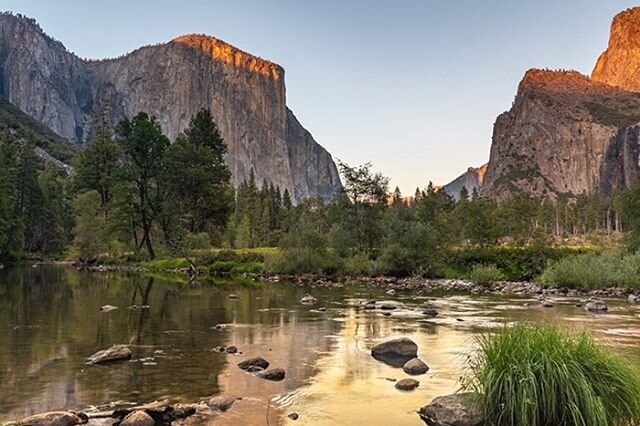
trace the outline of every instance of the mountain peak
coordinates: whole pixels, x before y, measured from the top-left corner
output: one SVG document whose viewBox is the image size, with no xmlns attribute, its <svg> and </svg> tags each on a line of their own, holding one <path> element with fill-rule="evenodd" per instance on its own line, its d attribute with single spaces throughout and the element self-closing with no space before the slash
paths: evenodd
<svg viewBox="0 0 640 426">
<path fill-rule="evenodd" d="M 607 49 L 600 55 L 592 73 L 592 78 L 597 81 L 605 83 L 630 91 L 640 91 L 640 7 L 635 7 L 626 10 L 615 16 L 611 26 L 610 37 Z"/>
<path fill-rule="evenodd" d="M 578 93 L 587 94 L 603 94 L 617 91 L 606 84 L 594 81 L 587 76 L 573 70 L 530 69 L 525 74 L 519 85 L 518 92 L 519 95 L 526 92 L 533 91 L 539 91 L 556 94 L 574 94 Z"/>
<path fill-rule="evenodd" d="M 282 78 L 284 71 L 280 66 L 272 62 L 250 54 L 227 43 L 212 36 L 201 34 L 186 34 L 173 39 L 171 42 L 185 45 L 200 50 L 215 60 L 224 62 L 228 64 L 278 80 Z"/>
</svg>

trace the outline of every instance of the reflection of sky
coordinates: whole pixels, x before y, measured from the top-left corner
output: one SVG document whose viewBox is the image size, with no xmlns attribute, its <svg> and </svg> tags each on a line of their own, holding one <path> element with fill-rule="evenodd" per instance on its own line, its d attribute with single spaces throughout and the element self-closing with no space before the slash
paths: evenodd
<svg viewBox="0 0 640 426">
<path fill-rule="evenodd" d="M 359 305 L 363 300 L 390 298 L 378 291 L 351 286 L 340 289 L 306 289 L 284 284 L 267 284 L 262 286 L 178 284 L 118 275 L 83 274 L 44 269 L 23 274 L 0 270 L 0 330 L 6 338 L 0 346 L 0 422 L 43 411 L 82 407 L 119 401 L 140 402 L 168 398 L 191 402 L 222 392 L 242 397 L 229 412 L 193 422 L 228 425 L 265 423 L 268 400 L 270 425 L 290 423 L 321 425 L 378 424 L 382 417 L 387 425 L 421 425 L 415 411 L 435 396 L 455 391 L 463 363 L 477 333 L 517 319 L 558 321 L 570 328 L 598 329 L 597 337 L 630 350 L 634 359 L 640 359 L 640 306 L 612 299 L 608 315 L 591 315 L 575 305 L 579 299 L 557 299 L 555 308 L 541 309 L 534 298 L 507 298 L 478 296 L 414 297 L 399 291 L 397 298 L 408 308 L 385 317 L 378 312 L 364 311 Z M 418 377 L 420 388 L 408 394 L 395 390 L 392 380 L 407 377 L 404 373 L 372 359 L 369 348 L 383 339 L 408 336 L 419 345 L 419 356 L 431 367 L 428 373 Z M 134 362 L 108 367 L 85 366 L 84 357 L 112 343 L 132 343 Z M 288 377 L 282 382 L 264 381 L 241 371 L 236 365 L 242 359 L 259 355 L 270 361 L 272 368 L 285 368 Z M 309 290 L 328 310 L 321 313 L 297 302 Z M 217 345 L 236 345 L 244 354 L 229 355 L 210 352 Z M 419 312 L 428 305 L 441 312 L 436 318 L 427 320 Z M 146 296 L 150 310 L 126 310 L 130 303 L 140 304 Z M 120 308 L 107 314 L 99 313 L 99 306 L 109 303 Z M 301 420 L 290 422 L 285 415 L 298 411 Z M 211 329 L 217 323 L 229 324 L 222 332 Z M 226 296 L 232 292 L 241 296 L 239 301 L 229 301 Z"/>
</svg>

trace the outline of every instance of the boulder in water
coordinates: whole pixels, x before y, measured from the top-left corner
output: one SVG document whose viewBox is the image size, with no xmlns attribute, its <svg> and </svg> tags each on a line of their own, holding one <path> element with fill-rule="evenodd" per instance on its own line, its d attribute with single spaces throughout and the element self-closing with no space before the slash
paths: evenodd
<svg viewBox="0 0 640 426">
<path fill-rule="evenodd" d="M 78 413 L 71 411 L 56 411 L 33 415 L 16 422 L 20 425 L 45 426 L 75 426 L 75 425 L 87 423 L 88 419 L 84 413 Z"/>
<path fill-rule="evenodd" d="M 403 366 L 403 371 L 408 374 L 413 375 L 421 375 L 426 373 L 429 369 L 428 365 L 418 358 L 413 358 L 405 363 Z"/>
<path fill-rule="evenodd" d="M 484 420 L 482 410 L 474 401 L 475 395 L 470 393 L 460 393 L 435 398 L 427 405 L 421 408 L 419 412 L 420 417 L 430 426 L 479 426 L 484 424 Z"/>
<path fill-rule="evenodd" d="M 126 415 L 122 421 L 120 422 L 120 426 L 154 426 L 156 422 L 147 412 L 140 410 L 136 410 Z"/>
<path fill-rule="evenodd" d="M 371 351 L 373 357 L 378 360 L 395 367 L 403 367 L 406 362 L 417 357 L 417 352 L 418 348 L 417 344 L 410 339 L 406 338 L 399 338 L 380 343 L 374 346 Z"/>
<path fill-rule="evenodd" d="M 247 371 L 255 367 L 258 367 L 263 370 L 269 367 L 269 362 L 263 358 L 259 357 L 253 357 L 255 358 L 250 358 L 241 362 L 237 364 L 240 369 Z"/>
<path fill-rule="evenodd" d="M 317 303 L 318 301 L 318 299 L 309 294 L 307 294 L 300 299 L 300 303 L 307 305 L 312 305 Z"/>
<path fill-rule="evenodd" d="M 213 397 L 206 401 L 206 405 L 211 409 L 217 411 L 223 412 L 229 409 L 239 398 L 223 394 L 218 396 Z"/>
<path fill-rule="evenodd" d="M 402 391 L 411 391 L 415 389 L 419 386 L 419 381 L 410 378 L 407 378 L 400 380 L 395 384 L 395 388 Z"/>
<path fill-rule="evenodd" d="M 108 304 L 103 306 L 100 309 L 101 312 L 109 312 L 118 309 L 118 307 L 117 306 L 109 305 Z"/>
<path fill-rule="evenodd" d="M 131 350 L 125 345 L 114 345 L 109 348 L 104 350 L 99 351 L 87 358 L 87 364 L 104 364 L 122 361 L 130 360 L 132 356 Z"/>
<path fill-rule="evenodd" d="M 272 369 L 255 373 L 255 376 L 266 380 L 275 381 L 280 381 L 284 379 L 286 374 L 284 369 L 278 368 L 274 368 L 276 369 Z"/>
<path fill-rule="evenodd" d="M 598 300 L 591 300 L 585 304 L 584 309 L 588 312 L 602 313 L 608 311 L 608 307 L 604 301 Z"/>
</svg>

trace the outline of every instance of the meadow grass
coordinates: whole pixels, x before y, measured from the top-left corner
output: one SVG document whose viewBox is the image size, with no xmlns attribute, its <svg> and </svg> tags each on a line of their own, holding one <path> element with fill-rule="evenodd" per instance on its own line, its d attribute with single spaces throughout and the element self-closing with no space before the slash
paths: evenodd
<svg viewBox="0 0 640 426">
<path fill-rule="evenodd" d="M 592 289 L 610 287 L 640 287 L 640 253 L 632 254 L 625 254 L 618 250 L 611 250 L 601 253 L 589 253 L 570 256 L 549 264 L 544 270 L 538 279 L 542 283 L 566 287 Z"/>
<path fill-rule="evenodd" d="M 640 377 L 635 367 L 609 347 L 598 343 L 586 332 L 568 333 L 551 324 L 535 325 L 523 323 L 501 329 L 496 333 L 484 335 L 478 339 L 479 349 L 469 360 L 468 371 L 463 382 L 463 389 L 477 393 L 488 423 L 500 426 L 514 425 L 529 426 L 573 425 L 580 426 L 632 425 L 640 422 Z"/>
</svg>

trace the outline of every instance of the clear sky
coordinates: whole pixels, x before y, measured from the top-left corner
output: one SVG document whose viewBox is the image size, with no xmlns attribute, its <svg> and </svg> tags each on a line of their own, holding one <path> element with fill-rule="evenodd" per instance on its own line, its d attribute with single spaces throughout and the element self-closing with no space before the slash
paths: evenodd
<svg viewBox="0 0 640 426">
<path fill-rule="evenodd" d="M 492 127 L 497 115 L 509 108 L 523 73 L 530 67 L 575 69 L 588 75 L 601 51 L 606 47 L 611 19 L 617 12 L 636 5 L 633 1 L 613 0 L 459 0 L 276 0 L 272 1 L 248 0 L 1 0 L 0 9 L 22 13 L 36 19 L 48 34 L 63 42 L 68 49 L 85 58 L 115 57 L 147 44 L 167 41 L 186 32 L 211 34 L 253 54 L 274 61 L 285 67 L 288 103 L 301 122 L 334 157 L 353 165 L 370 161 L 406 193 L 412 193 L 417 186 L 424 187 L 430 179 L 437 184 L 447 183 L 469 167 L 480 165 L 488 160 Z"/>
</svg>

